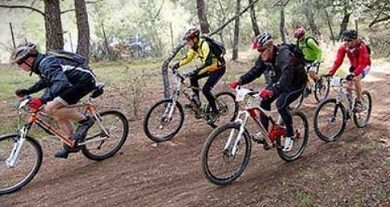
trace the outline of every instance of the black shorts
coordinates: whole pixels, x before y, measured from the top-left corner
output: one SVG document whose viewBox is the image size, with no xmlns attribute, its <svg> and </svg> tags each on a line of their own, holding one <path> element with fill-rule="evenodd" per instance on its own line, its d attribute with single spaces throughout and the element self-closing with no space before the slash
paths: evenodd
<svg viewBox="0 0 390 207">
<path fill-rule="evenodd" d="M 92 80 L 82 81 L 81 82 L 76 84 L 65 90 L 56 98 L 55 99 L 59 101 L 65 105 L 70 105 L 75 104 L 85 96 L 91 92 L 95 88 L 95 84 L 96 84 L 94 79 L 90 79 Z"/>
</svg>

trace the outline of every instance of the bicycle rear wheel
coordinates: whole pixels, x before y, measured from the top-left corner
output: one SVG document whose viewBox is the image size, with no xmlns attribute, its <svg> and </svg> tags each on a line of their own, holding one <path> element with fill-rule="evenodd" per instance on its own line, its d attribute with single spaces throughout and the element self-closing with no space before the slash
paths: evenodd
<svg viewBox="0 0 390 207">
<path fill-rule="evenodd" d="M 318 137 L 324 141 L 329 142 L 337 140 L 341 136 L 345 129 L 346 125 L 346 120 L 347 113 L 345 109 L 342 104 L 337 103 L 336 99 L 326 99 L 320 103 L 315 112 L 314 117 L 314 121 L 313 125 L 316 133 Z"/>
<path fill-rule="evenodd" d="M 7 165 L 6 161 L 10 156 L 13 149 L 17 144 L 19 139 L 19 134 L 14 134 L 10 135 L 0 136 L 0 195 L 14 192 L 20 189 L 29 183 L 34 177 L 37 173 L 41 165 L 42 161 L 42 150 L 40 145 L 34 139 L 30 137 L 26 137 L 26 140 L 24 142 L 19 155 L 13 167 Z"/>
<path fill-rule="evenodd" d="M 314 93 L 316 101 L 319 103 L 323 100 L 327 99 L 327 98 L 329 94 L 330 88 L 330 80 L 328 79 L 324 80 L 323 81 L 323 82 L 326 81 L 326 83 L 323 83 L 322 86 L 318 86 L 318 82 L 317 81 L 314 87 Z"/>
<path fill-rule="evenodd" d="M 101 126 L 97 122 L 89 129 L 86 137 L 83 143 L 82 147 L 82 151 L 83 155 L 90 159 L 100 161 L 108 158 L 112 156 L 121 149 L 125 142 L 127 138 L 129 131 L 128 121 L 125 116 L 121 113 L 117 111 L 106 111 L 99 114 Z"/>
<path fill-rule="evenodd" d="M 166 99 L 158 102 L 154 105 L 151 108 L 147 113 L 145 117 L 143 125 L 144 131 L 148 138 L 156 142 L 162 142 L 167 141 L 174 137 L 178 133 L 182 126 L 184 121 L 184 112 L 182 107 L 179 102 L 173 103 L 172 99 Z M 174 110 L 170 118 L 169 116 L 169 111 Z"/>
<path fill-rule="evenodd" d="M 363 91 L 362 94 L 362 100 L 363 110 L 356 112 L 354 112 L 353 117 L 354 122 L 357 127 L 360 128 L 367 126 L 370 118 L 372 107 L 372 101 L 370 93 L 367 91 Z"/>
<path fill-rule="evenodd" d="M 215 122 L 211 123 L 207 123 L 212 127 L 214 128 L 219 125 L 232 121 L 236 118 L 238 111 L 239 106 L 235 99 L 235 95 L 229 92 L 221 92 L 216 95 L 216 102 L 219 112 L 218 118 L 217 118 Z M 209 103 L 206 107 L 205 111 L 209 113 L 210 113 L 211 109 Z"/>
<path fill-rule="evenodd" d="M 234 143 L 238 138 L 237 136 L 240 128 L 240 124 L 232 122 L 229 122 L 214 129 L 205 142 L 202 147 L 201 154 L 201 166 L 207 180 L 212 183 L 218 185 L 228 185 L 238 178 L 244 171 L 249 161 L 251 152 L 251 139 L 246 129 L 237 145 L 237 151 L 233 153 L 233 147 Z M 228 143 L 229 137 L 232 133 L 232 139 L 229 145 Z"/>
<path fill-rule="evenodd" d="M 309 126 L 308 123 L 306 115 L 303 112 L 299 111 L 293 111 L 291 112 L 290 112 L 293 119 L 293 126 L 295 135 L 294 139 L 294 143 L 292 148 L 290 151 L 286 152 L 283 151 L 283 141 L 281 137 L 277 137 L 277 151 L 280 158 L 288 162 L 298 159 L 303 152 L 306 146 L 308 139 Z"/>
</svg>

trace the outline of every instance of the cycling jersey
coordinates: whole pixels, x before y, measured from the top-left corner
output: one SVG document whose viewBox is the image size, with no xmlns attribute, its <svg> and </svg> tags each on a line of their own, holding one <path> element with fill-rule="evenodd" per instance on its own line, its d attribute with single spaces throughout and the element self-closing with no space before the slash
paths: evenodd
<svg viewBox="0 0 390 207">
<path fill-rule="evenodd" d="M 319 47 L 318 45 L 312 37 L 307 37 L 302 41 L 298 41 L 298 46 L 302 51 L 307 62 L 315 62 L 313 61 L 321 62 L 322 60 L 322 51 Z"/>
<path fill-rule="evenodd" d="M 86 85 L 88 91 L 91 91 L 95 85 L 95 76 L 92 72 L 87 66 L 83 65 L 79 65 L 78 63 L 68 60 L 62 58 L 58 58 L 50 55 L 38 54 L 37 58 L 32 67 L 32 72 L 40 76 L 40 80 L 28 89 L 30 93 L 34 93 L 46 88 L 47 89 L 43 95 L 41 96 L 41 100 L 45 102 L 45 103 L 52 100 L 61 94 L 74 86 L 82 83 Z M 75 90 L 72 92 L 77 93 Z M 73 100 L 69 102 L 74 102 Z"/>
<path fill-rule="evenodd" d="M 341 65 L 345 56 L 346 53 L 348 58 L 350 60 L 351 68 L 350 72 L 353 72 L 355 76 L 357 76 L 361 74 L 364 69 L 371 65 L 371 62 L 370 57 L 368 53 L 366 44 L 364 42 L 360 41 L 358 42 L 357 42 L 354 48 L 350 49 L 348 48 L 347 43 L 342 44 L 337 53 L 336 59 L 329 73 L 333 75 Z"/>
<path fill-rule="evenodd" d="M 194 48 L 190 48 L 186 56 L 179 62 L 179 66 L 182 66 L 187 64 L 192 61 L 195 57 L 199 57 L 201 60 L 203 64 L 198 70 L 199 70 L 198 74 L 201 74 L 207 72 L 211 72 L 215 71 L 220 68 L 221 65 L 224 65 L 220 62 L 219 62 L 215 56 L 210 50 L 209 44 L 204 39 L 200 38 L 199 39 L 198 45 Z"/>
</svg>

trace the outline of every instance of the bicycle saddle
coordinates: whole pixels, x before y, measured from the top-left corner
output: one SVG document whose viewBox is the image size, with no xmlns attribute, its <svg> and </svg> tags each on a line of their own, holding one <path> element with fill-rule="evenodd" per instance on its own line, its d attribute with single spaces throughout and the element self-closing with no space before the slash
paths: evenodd
<svg viewBox="0 0 390 207">
<path fill-rule="evenodd" d="M 92 98 L 96 98 L 102 95 L 104 91 L 105 84 L 103 83 L 97 83 L 94 90 L 91 93 L 90 97 Z"/>
</svg>

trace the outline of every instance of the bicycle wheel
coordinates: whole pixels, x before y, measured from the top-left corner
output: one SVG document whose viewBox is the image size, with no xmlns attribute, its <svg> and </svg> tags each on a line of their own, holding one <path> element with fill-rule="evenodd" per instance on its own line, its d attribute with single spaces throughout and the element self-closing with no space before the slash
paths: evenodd
<svg viewBox="0 0 390 207">
<path fill-rule="evenodd" d="M 293 126 L 295 134 L 293 147 L 290 151 L 286 152 L 283 151 L 283 141 L 281 137 L 278 137 L 276 141 L 277 141 L 277 151 L 280 158 L 288 162 L 298 159 L 303 152 L 306 146 L 308 139 L 309 126 L 308 123 L 306 115 L 303 112 L 299 111 L 294 111 L 290 112 L 293 119 Z"/>
<path fill-rule="evenodd" d="M 214 128 L 219 125 L 232 121 L 236 118 L 238 111 L 239 105 L 237 101 L 236 103 L 235 96 L 235 95 L 229 92 L 221 92 L 216 95 L 216 102 L 220 115 L 219 113 L 218 117 L 215 122 L 211 123 L 207 123 L 212 127 Z M 209 104 L 206 105 L 205 111 L 210 113 L 211 109 Z"/>
<path fill-rule="evenodd" d="M 358 112 L 354 112 L 353 117 L 354 122 L 357 127 L 360 128 L 367 126 L 368 122 L 369 121 L 372 108 L 372 101 L 370 93 L 367 91 L 363 91 L 362 94 L 362 100 L 363 110 L 362 110 Z"/>
<path fill-rule="evenodd" d="M 330 81 L 329 79 L 325 79 L 326 83 L 323 83 L 322 86 L 318 86 L 318 82 L 315 83 L 314 90 L 314 95 L 317 102 L 319 103 L 323 100 L 327 99 L 328 95 L 329 95 L 330 87 Z"/>
<path fill-rule="evenodd" d="M 327 99 L 320 103 L 320 104 L 317 108 L 314 115 L 314 126 L 315 132 L 319 138 L 324 141 L 329 142 L 337 140 L 341 136 L 345 129 L 346 125 L 346 115 L 347 117 L 346 111 L 342 104 L 337 104 L 335 99 Z"/>
<path fill-rule="evenodd" d="M 238 178 L 243 172 L 249 162 L 251 150 L 251 145 L 250 136 L 246 129 L 237 145 L 237 150 L 233 155 L 233 146 L 239 132 L 240 124 L 233 122 L 229 122 L 214 129 L 205 142 L 202 147 L 201 154 L 201 166 L 206 179 L 210 182 L 217 185 L 228 185 Z M 226 146 L 231 132 L 233 138 L 230 145 Z"/>
<path fill-rule="evenodd" d="M 179 102 L 173 103 L 172 99 L 166 99 L 156 103 L 147 113 L 145 117 L 143 125 L 144 131 L 148 138 L 156 142 L 160 142 L 167 141 L 174 137 L 178 133 L 182 126 L 184 121 L 184 112 L 182 107 Z M 172 110 L 172 116 L 168 117 L 171 110 Z"/>
<path fill-rule="evenodd" d="M 88 131 L 87 135 L 82 146 L 82 151 L 83 155 L 90 159 L 100 161 L 108 158 L 112 156 L 121 149 L 125 142 L 127 138 L 129 131 L 128 121 L 125 116 L 121 113 L 117 111 L 107 111 L 99 113 L 99 117 L 101 125 L 96 122 Z"/>
<path fill-rule="evenodd" d="M 26 137 L 26 139 L 24 142 L 19 155 L 13 167 L 9 167 L 5 161 L 9 158 L 14 146 L 16 146 L 19 135 L 17 134 L 11 134 L 11 135 L 0 136 L 0 195 L 14 192 L 20 189 L 30 182 L 34 177 L 37 173 L 41 165 L 42 161 L 42 149 L 36 140 L 30 137 Z"/>
</svg>

